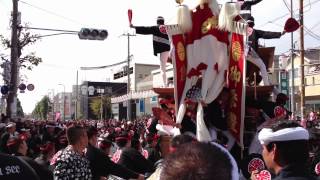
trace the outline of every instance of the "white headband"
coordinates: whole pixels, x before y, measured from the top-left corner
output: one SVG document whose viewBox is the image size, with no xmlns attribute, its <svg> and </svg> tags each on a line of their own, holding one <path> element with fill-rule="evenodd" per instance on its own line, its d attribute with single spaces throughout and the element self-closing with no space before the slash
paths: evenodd
<svg viewBox="0 0 320 180">
<path fill-rule="evenodd" d="M 232 175 L 231 180 L 239 180 L 239 176 L 237 163 L 236 162 L 232 155 L 230 154 L 228 150 L 219 144 L 214 142 L 209 142 L 213 145 L 219 148 L 223 153 L 227 154 L 227 155 L 229 158 L 231 162 L 232 166 Z"/>
<path fill-rule="evenodd" d="M 296 127 L 292 128 L 287 128 L 283 129 L 273 132 L 272 129 L 268 128 L 263 128 L 260 132 L 258 136 L 258 138 L 260 142 L 262 145 L 266 145 L 270 143 L 271 142 L 288 141 L 297 140 L 308 140 L 309 138 L 309 134 L 307 130 L 301 127 Z"/>
</svg>

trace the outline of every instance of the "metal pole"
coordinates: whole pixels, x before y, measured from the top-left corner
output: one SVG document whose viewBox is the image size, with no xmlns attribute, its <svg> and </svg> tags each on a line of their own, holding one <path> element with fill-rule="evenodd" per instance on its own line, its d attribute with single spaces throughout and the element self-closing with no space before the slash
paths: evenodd
<svg viewBox="0 0 320 180">
<path fill-rule="evenodd" d="M 79 87 L 78 82 L 78 71 L 77 69 L 76 78 L 76 95 L 75 99 L 76 97 L 75 102 L 75 112 L 74 116 L 75 120 L 77 120 L 78 106 L 78 91 Z"/>
<path fill-rule="evenodd" d="M 100 101 L 101 105 L 100 106 L 100 120 L 103 120 L 103 95 L 101 92 L 100 97 L 101 98 Z"/>
<path fill-rule="evenodd" d="M 295 95 L 294 78 L 294 50 L 293 33 L 292 31 L 291 33 L 291 97 L 290 95 L 291 99 L 291 112 L 294 113 L 295 111 Z M 293 4 L 292 0 L 291 1 L 291 17 L 293 17 Z"/>
<path fill-rule="evenodd" d="M 11 46 L 11 73 L 8 98 L 7 101 L 7 117 L 11 117 L 15 116 L 16 112 L 16 103 L 15 99 L 17 95 L 18 65 L 19 52 L 18 45 L 18 27 L 19 23 L 18 20 L 18 0 L 12 0 L 13 4 L 12 19 L 12 23 Z"/>
<path fill-rule="evenodd" d="M 127 78 L 128 76 L 127 85 L 127 92 L 128 96 L 127 107 L 127 120 L 130 121 L 131 121 L 131 106 L 130 89 L 131 84 L 130 81 L 130 35 L 128 31 L 127 36 L 128 44 L 127 48 L 128 46 L 128 51 L 127 66 L 128 66 L 127 69 Z"/>
<path fill-rule="evenodd" d="M 304 119 L 304 115 L 305 101 L 305 91 L 304 68 L 304 32 L 303 25 L 304 27 L 303 16 L 303 0 L 300 0 L 299 17 L 300 15 L 300 58 L 302 59 L 300 59 L 301 79 L 301 107 L 300 105 L 301 111 L 301 119 Z"/>
<path fill-rule="evenodd" d="M 57 84 L 63 86 L 63 121 L 65 121 L 65 104 L 66 106 L 65 101 L 65 85 L 63 84 Z"/>
</svg>

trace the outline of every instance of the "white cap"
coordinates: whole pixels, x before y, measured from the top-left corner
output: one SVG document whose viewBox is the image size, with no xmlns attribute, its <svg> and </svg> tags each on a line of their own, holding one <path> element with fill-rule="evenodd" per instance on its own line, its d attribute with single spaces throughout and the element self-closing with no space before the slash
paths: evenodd
<svg viewBox="0 0 320 180">
<path fill-rule="evenodd" d="M 10 123 L 7 123 L 6 128 L 10 128 L 16 126 L 16 123 L 12 122 L 8 122 Z"/>
</svg>

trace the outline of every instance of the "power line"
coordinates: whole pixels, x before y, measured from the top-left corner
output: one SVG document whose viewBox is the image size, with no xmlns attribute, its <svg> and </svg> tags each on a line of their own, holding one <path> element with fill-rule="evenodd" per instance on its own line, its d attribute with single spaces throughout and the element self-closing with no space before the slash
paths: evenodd
<svg viewBox="0 0 320 180">
<path fill-rule="evenodd" d="M 304 25 L 304 29 L 308 35 L 309 34 L 311 37 L 315 38 L 315 39 L 320 41 L 320 36 L 316 34 L 305 26 Z"/>
<path fill-rule="evenodd" d="M 63 19 L 67 20 L 76 24 L 79 24 L 83 26 L 83 23 L 80 22 L 75 20 L 62 15 L 56 13 L 52 11 L 47 10 L 43 8 L 36 6 L 21 0 L 18 1 L 20 2 L 27 5 L 39 10 L 40 10 L 47 13 L 58 17 Z"/>
<path fill-rule="evenodd" d="M 80 67 L 80 70 L 89 70 L 102 69 L 111 67 L 125 63 L 127 63 L 127 60 L 125 60 L 123 61 L 109 65 L 102 66 L 92 67 Z M 132 56 L 132 54 L 130 57 L 130 61 Z"/>
<path fill-rule="evenodd" d="M 261 24 L 263 25 L 259 25 L 257 26 L 262 27 L 270 23 L 272 23 L 281 19 L 287 16 L 289 13 L 285 13 L 287 14 L 282 15 L 271 20 L 266 22 L 267 23 Z M 310 6 L 320 1 L 320 0 L 316 0 L 311 2 L 310 3 L 310 0 L 308 4 L 304 5 L 304 7 Z M 299 10 L 300 9 L 297 9 L 292 12 L 295 12 Z"/>
<path fill-rule="evenodd" d="M 283 2 L 290 13 L 290 11 L 291 11 L 287 2 L 285 1 L 287 0 L 283 0 Z"/>
</svg>

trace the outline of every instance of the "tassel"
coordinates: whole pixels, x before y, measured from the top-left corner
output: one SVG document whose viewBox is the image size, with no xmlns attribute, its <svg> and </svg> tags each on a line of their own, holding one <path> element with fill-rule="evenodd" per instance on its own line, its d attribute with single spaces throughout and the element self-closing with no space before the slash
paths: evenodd
<svg viewBox="0 0 320 180">
<path fill-rule="evenodd" d="M 211 140 L 211 136 L 205 124 L 203 117 L 204 117 L 203 108 L 201 103 L 198 103 L 197 114 L 197 126 L 196 137 L 197 135 L 197 140 L 201 142 L 210 142 Z"/>
<path fill-rule="evenodd" d="M 177 15 L 177 23 L 180 27 L 183 33 L 186 33 L 191 31 L 192 29 L 192 21 L 191 12 L 188 6 L 186 5 L 179 5 Z"/>
<path fill-rule="evenodd" d="M 239 15 L 240 11 L 240 4 L 238 3 L 224 3 L 222 7 L 219 15 L 218 26 L 219 29 L 222 30 L 231 32 L 232 28 L 232 24 L 234 20 L 235 17 Z"/>
</svg>

